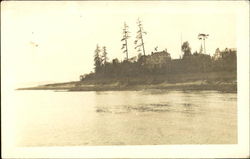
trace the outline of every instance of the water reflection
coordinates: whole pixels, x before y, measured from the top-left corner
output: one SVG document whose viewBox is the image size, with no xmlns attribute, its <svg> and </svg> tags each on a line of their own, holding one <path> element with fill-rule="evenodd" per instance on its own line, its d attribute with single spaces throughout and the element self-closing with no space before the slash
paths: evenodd
<svg viewBox="0 0 250 159">
<path fill-rule="evenodd" d="M 153 103 L 149 104 L 145 104 L 133 105 L 128 105 L 112 106 L 114 107 L 108 106 L 100 106 L 96 107 L 96 112 L 99 113 L 111 113 L 115 114 L 128 113 L 147 112 L 163 113 L 168 112 L 175 112 L 191 114 L 195 114 L 195 105 L 188 103 L 183 103 L 179 106 L 176 106 L 170 104 L 172 103 L 160 104 Z"/>
<path fill-rule="evenodd" d="M 15 94 L 15 103 L 18 103 L 15 108 L 10 108 L 17 112 L 15 115 L 18 128 L 16 132 L 20 133 L 20 145 L 31 146 L 49 145 L 54 146 L 87 145 L 146 145 L 183 144 L 200 144 L 237 143 L 237 111 L 236 106 L 237 98 L 237 94 L 227 94 L 214 91 L 177 91 L 151 90 L 149 91 L 118 91 L 96 92 L 56 92 L 34 91 L 25 92 L 20 91 Z"/>
<path fill-rule="evenodd" d="M 209 94 L 215 95 L 213 94 L 218 92 L 206 91 L 196 91 L 198 92 L 192 91 L 171 91 L 171 92 L 164 90 L 151 90 L 147 91 L 136 91 L 114 92 L 98 92 L 96 98 L 97 103 L 95 107 L 95 112 L 99 114 L 113 114 L 136 113 L 172 113 L 170 112 L 176 113 L 180 113 L 185 115 L 188 117 L 192 117 L 195 115 L 200 115 L 205 112 L 204 108 L 202 107 L 203 101 L 207 101 L 207 104 L 211 103 L 212 98 L 214 97 Z"/>
<path fill-rule="evenodd" d="M 116 114 L 125 113 L 142 112 L 159 112 L 157 113 L 163 112 L 170 111 L 170 104 L 160 104 L 150 103 L 152 104 L 148 104 L 130 105 L 124 105 L 109 107 L 111 106 L 99 106 L 96 108 L 96 112 L 99 113 L 111 113 Z"/>
</svg>

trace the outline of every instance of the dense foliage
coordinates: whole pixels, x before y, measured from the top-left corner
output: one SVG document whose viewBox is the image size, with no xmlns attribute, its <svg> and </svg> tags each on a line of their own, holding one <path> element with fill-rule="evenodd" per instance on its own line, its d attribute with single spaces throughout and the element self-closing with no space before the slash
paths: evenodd
<svg viewBox="0 0 250 159">
<path fill-rule="evenodd" d="M 118 59 L 114 59 L 110 62 L 107 61 L 107 53 L 105 47 L 105 60 L 103 60 L 103 56 L 97 56 L 102 53 L 98 45 L 95 51 L 94 62 L 95 60 L 95 73 L 89 74 L 85 76 L 80 80 L 89 79 L 95 77 L 108 77 L 112 78 L 117 77 L 137 77 L 143 75 L 165 75 L 191 73 L 219 72 L 223 71 L 232 72 L 236 72 L 236 53 L 238 52 L 234 49 L 226 49 L 222 51 L 217 51 L 215 55 L 211 57 L 210 55 L 206 54 L 198 53 L 196 52 L 192 54 L 188 42 L 183 42 L 182 49 L 184 53 L 182 58 L 178 59 L 171 59 L 170 54 L 164 51 L 158 54 L 153 52 L 151 55 L 141 55 L 135 60 L 125 60 L 120 62 Z M 157 57 L 157 58 L 161 59 L 160 63 L 158 62 L 148 60 L 153 58 L 153 56 Z M 162 54 L 167 56 L 161 56 Z"/>
</svg>

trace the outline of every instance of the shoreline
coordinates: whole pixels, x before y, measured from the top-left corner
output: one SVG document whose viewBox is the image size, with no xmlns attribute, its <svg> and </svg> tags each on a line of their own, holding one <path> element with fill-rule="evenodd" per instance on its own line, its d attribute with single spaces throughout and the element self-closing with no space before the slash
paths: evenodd
<svg viewBox="0 0 250 159">
<path fill-rule="evenodd" d="M 81 82 L 72 82 L 60 84 L 60 83 L 56 84 L 52 84 L 37 86 L 35 87 L 19 88 L 15 90 L 53 90 L 57 91 L 64 90 L 69 92 L 84 91 L 126 91 L 133 90 L 137 91 L 144 90 L 156 89 L 169 90 L 184 90 L 182 91 L 189 90 L 212 90 L 224 92 L 235 93 L 237 92 L 237 83 L 235 82 L 218 82 L 208 83 L 205 81 L 193 81 L 195 82 L 177 83 L 167 83 L 153 84 L 149 84 L 131 85 L 118 83 L 104 84 L 85 84 Z"/>
<path fill-rule="evenodd" d="M 224 92 L 237 92 L 237 76 L 236 72 L 211 72 L 209 73 L 192 73 L 165 75 L 149 75 L 133 77 L 126 78 L 124 77 L 114 77 L 96 76 L 86 79 L 82 81 L 75 81 L 60 83 L 55 83 L 31 87 L 21 88 L 15 90 L 54 90 L 58 91 L 62 90 L 71 92 L 72 91 L 116 91 L 139 90 L 157 89 L 170 90 L 214 90 Z"/>
</svg>

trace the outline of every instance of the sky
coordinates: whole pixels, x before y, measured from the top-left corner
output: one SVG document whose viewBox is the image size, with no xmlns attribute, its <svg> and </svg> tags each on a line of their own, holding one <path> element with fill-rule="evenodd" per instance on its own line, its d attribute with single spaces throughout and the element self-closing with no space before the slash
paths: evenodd
<svg viewBox="0 0 250 159">
<path fill-rule="evenodd" d="M 122 61 L 126 55 L 121 52 L 122 42 L 121 43 L 123 25 L 125 21 L 129 27 L 131 37 L 128 41 L 129 58 L 138 54 L 134 48 L 134 42 L 136 34 L 138 28 L 136 24 L 137 19 L 141 18 L 144 29 L 147 33 L 144 38 L 146 54 L 150 54 L 157 45 L 159 51 L 166 48 L 170 54 L 172 58 L 179 58 L 181 54 L 181 42 L 188 41 L 193 52 L 199 50 L 201 43 L 197 37 L 199 33 L 210 34 L 206 41 L 206 52 L 212 56 L 217 48 L 223 49 L 237 47 L 237 37 L 236 30 L 241 26 L 237 26 L 237 18 L 239 10 L 238 3 L 232 1 L 218 2 L 220 1 L 202 2 L 187 1 L 189 2 L 172 1 L 168 2 L 164 1 L 138 1 L 134 2 L 130 1 L 122 1 L 118 2 L 110 1 L 97 1 L 93 2 L 89 1 L 42 1 L 38 2 L 32 1 L 6 1 L 1 4 L 1 70 L 7 80 L 14 83 L 25 84 L 35 82 L 57 82 L 74 81 L 79 80 L 80 75 L 93 71 L 93 55 L 97 44 L 101 47 L 106 45 L 109 59 L 117 58 Z"/>
</svg>

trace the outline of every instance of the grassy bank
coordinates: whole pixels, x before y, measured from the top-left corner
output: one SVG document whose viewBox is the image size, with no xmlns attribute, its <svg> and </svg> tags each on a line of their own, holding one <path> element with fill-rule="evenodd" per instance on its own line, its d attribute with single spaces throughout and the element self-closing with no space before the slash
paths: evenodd
<svg viewBox="0 0 250 159">
<path fill-rule="evenodd" d="M 79 81 L 71 82 L 50 84 L 27 88 L 21 88 L 17 90 L 56 90 L 79 91 L 99 91 L 122 90 L 133 90 L 156 89 L 181 90 L 216 90 L 226 92 L 237 92 L 236 73 L 228 72 L 212 72 L 210 73 L 190 73 L 182 74 L 168 75 L 160 76 L 162 75 L 152 76 L 128 77 L 124 78 L 120 77 L 115 77 L 111 78 L 107 77 L 100 77 L 96 76 L 91 79 L 87 79 L 83 81 Z"/>
</svg>

